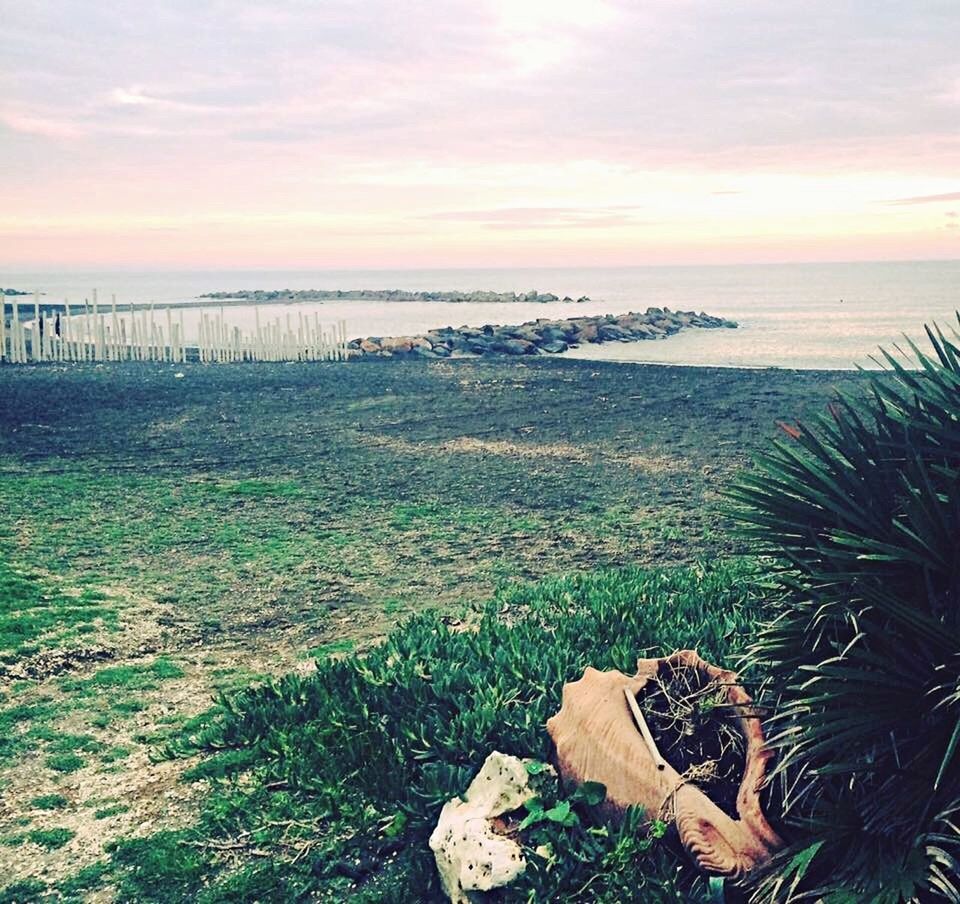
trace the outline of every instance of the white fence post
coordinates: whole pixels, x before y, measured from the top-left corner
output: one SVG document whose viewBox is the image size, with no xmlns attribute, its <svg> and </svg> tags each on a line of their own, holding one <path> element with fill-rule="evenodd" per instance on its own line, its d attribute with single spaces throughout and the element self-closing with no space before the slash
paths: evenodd
<svg viewBox="0 0 960 904">
<path fill-rule="evenodd" d="M 187 340 L 182 306 L 178 306 L 176 323 L 172 306 L 166 305 L 161 312 L 165 325 L 157 320 L 155 304 L 127 305 L 121 316 L 115 295 L 111 295 L 109 318 L 95 288 L 75 314 L 69 301 L 65 299 L 62 311 L 41 312 L 39 289 L 33 293 L 33 322 L 21 320 L 17 297 L 12 295 L 10 323 L 6 319 L 7 295 L 0 297 L 0 361 L 16 364 L 47 362 L 126 361 L 184 363 L 187 359 Z M 263 323 L 258 305 L 254 308 L 254 328 L 249 332 L 228 322 L 223 305 L 215 314 L 201 309 L 197 323 L 196 348 L 198 360 L 204 364 L 268 361 L 327 361 L 348 359 L 346 320 L 340 319 L 324 327 L 319 312 L 307 313 L 298 310 L 296 322 L 289 311 Z"/>
</svg>

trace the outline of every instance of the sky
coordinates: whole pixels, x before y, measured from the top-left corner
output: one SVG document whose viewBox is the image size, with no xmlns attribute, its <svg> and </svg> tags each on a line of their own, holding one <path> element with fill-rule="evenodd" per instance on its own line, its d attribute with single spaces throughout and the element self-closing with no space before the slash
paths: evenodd
<svg viewBox="0 0 960 904">
<path fill-rule="evenodd" d="M 0 267 L 306 268 L 579 266 L 960 258 L 960 2 L 956 0 L 432 0 L 82 0 L 0 0 Z"/>
</svg>

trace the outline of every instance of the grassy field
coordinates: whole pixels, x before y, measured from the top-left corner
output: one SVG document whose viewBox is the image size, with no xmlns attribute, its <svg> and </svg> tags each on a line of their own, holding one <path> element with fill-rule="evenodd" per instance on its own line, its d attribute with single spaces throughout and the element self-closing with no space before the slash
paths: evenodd
<svg viewBox="0 0 960 904">
<path fill-rule="evenodd" d="M 319 658 L 337 681 L 365 660 L 337 663 L 341 655 L 366 650 L 399 622 L 419 612 L 440 632 L 474 622 L 482 605 L 554 605 L 558 576 L 603 572 L 568 586 L 570 612 L 588 609 L 619 585 L 655 580 L 619 568 L 692 566 L 660 600 L 668 603 L 702 581 L 739 582 L 736 561 L 713 575 L 695 563 L 732 561 L 743 551 L 727 536 L 718 491 L 776 426 L 822 406 L 838 375 L 622 366 L 560 360 L 233 367 L 4 368 L 0 372 L 0 716 L 4 729 L 0 746 L 0 863 L 16 894 L 151 900 L 150 881 L 169 882 L 168 867 L 181 877 L 182 899 L 247 900 L 271 880 L 320 899 L 342 900 L 352 871 L 322 876 L 312 863 L 354 856 L 345 833 L 411 841 L 393 849 L 397 888 L 423 874 L 416 824 L 386 830 L 411 801 L 346 795 L 343 812 L 329 813 L 330 795 L 302 810 L 308 790 L 274 774 L 286 762 L 266 745 L 209 760 L 204 750 L 214 740 L 208 712 L 212 696 L 286 673 L 308 676 Z M 504 739 L 529 746 L 560 685 L 591 657 L 628 662 L 644 650 L 696 642 L 726 608 L 690 620 L 683 632 L 645 622 L 615 653 L 601 645 L 565 650 L 545 681 L 523 737 L 504 727 Z M 149 850 L 191 854 L 188 861 L 133 868 L 150 859 L 135 839 L 150 838 Z M 456 764 L 463 778 L 492 739 L 481 730 Z M 232 845 L 243 831 L 266 845 L 268 857 Z M 307 830 L 325 839 L 291 864 Z M 258 815 L 282 824 L 283 835 L 247 823 Z M 173 742 L 180 755 L 153 763 L 151 753 Z M 709 651 L 728 656 L 736 644 L 718 644 Z M 303 678 L 309 697 L 319 679 Z M 274 780 L 292 785 L 258 792 Z"/>
</svg>

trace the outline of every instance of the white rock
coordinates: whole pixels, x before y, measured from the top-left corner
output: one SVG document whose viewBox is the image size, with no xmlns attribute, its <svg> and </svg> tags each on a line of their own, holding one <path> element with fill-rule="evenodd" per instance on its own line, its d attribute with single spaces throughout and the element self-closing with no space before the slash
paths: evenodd
<svg viewBox="0 0 960 904">
<path fill-rule="evenodd" d="M 536 796 L 526 765 L 530 761 L 497 752 L 492 752 L 462 798 L 456 797 L 445 804 L 436 827 L 429 839 L 444 889 L 453 904 L 467 904 L 483 899 L 482 893 L 509 884 L 524 872 L 526 864 L 520 844 L 511 838 L 498 834 L 493 830 L 491 819 L 517 809 Z"/>
</svg>

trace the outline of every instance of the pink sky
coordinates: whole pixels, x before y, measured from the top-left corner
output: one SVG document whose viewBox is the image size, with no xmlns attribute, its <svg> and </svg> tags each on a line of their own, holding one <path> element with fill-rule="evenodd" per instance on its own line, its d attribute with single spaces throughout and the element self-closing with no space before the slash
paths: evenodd
<svg viewBox="0 0 960 904">
<path fill-rule="evenodd" d="M 960 6 L 954 0 L 900 4 L 814 0 L 772 2 L 545 0 L 451 0 L 447 2 L 174 0 L 149 4 L 26 0 L 6 5 L 0 37 L 0 266 L 339 267 L 581 265 L 960 257 Z"/>
</svg>

